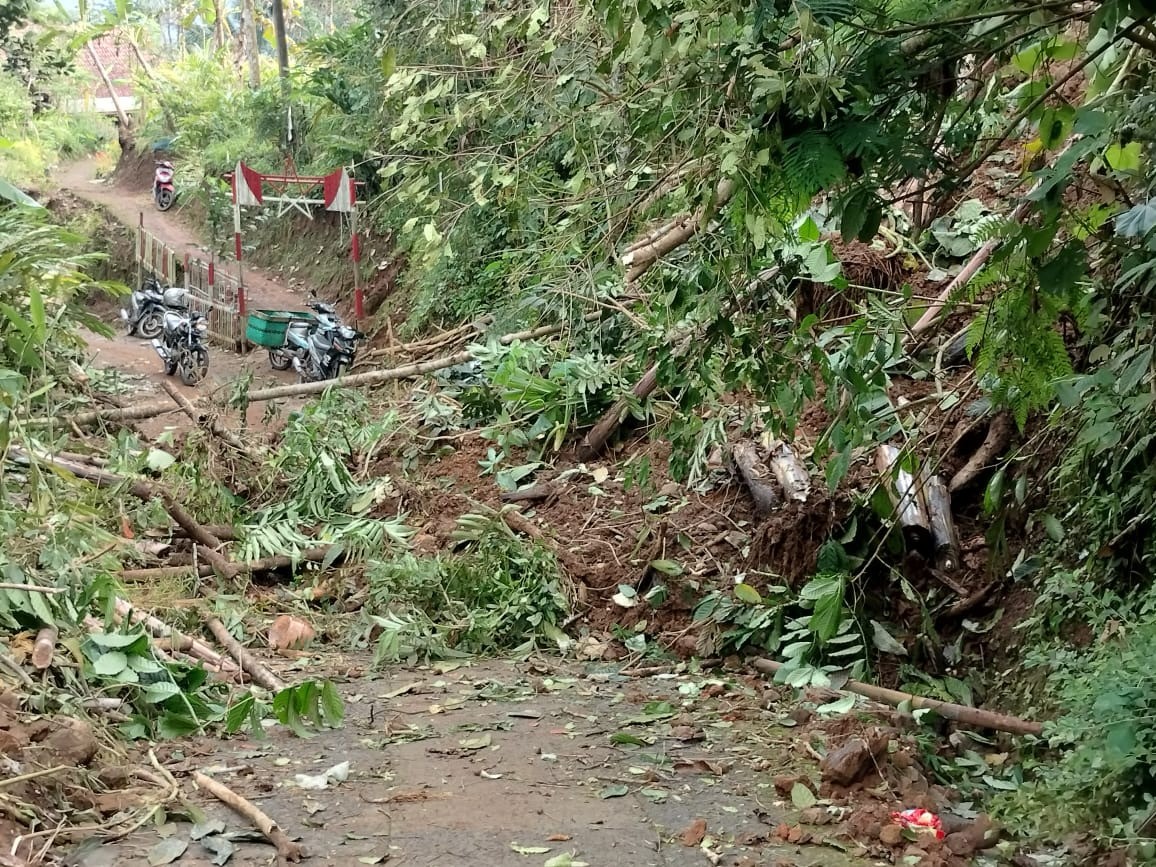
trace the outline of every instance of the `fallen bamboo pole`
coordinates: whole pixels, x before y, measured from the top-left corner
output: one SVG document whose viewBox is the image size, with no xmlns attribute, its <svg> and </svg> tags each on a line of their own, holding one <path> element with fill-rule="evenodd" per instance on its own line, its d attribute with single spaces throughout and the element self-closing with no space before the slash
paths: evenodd
<svg viewBox="0 0 1156 867">
<path fill-rule="evenodd" d="M 273 845 L 277 851 L 279 862 L 299 862 L 304 855 L 301 847 L 290 839 L 276 822 L 252 803 L 219 782 L 198 771 L 194 771 L 192 777 L 197 786 L 206 791 L 253 824 Z"/>
<path fill-rule="evenodd" d="M 260 463 L 261 457 L 259 453 L 246 446 L 237 434 L 221 425 L 215 418 L 207 414 L 202 415 L 192 403 L 176 389 L 175 385 L 167 380 L 162 380 L 162 387 L 187 416 L 196 424 L 205 428 L 228 445 L 248 458 L 255 463 Z"/>
<path fill-rule="evenodd" d="M 178 634 L 174 629 L 155 617 L 133 607 L 131 603 L 118 597 L 114 601 L 114 612 L 122 619 L 128 618 L 131 622 L 141 624 L 156 638 L 167 639 L 171 642 L 182 642 L 186 637 Z M 235 675 L 239 670 L 237 664 L 222 656 L 202 641 L 189 637 L 188 653 L 217 668 L 224 674 Z"/>
<path fill-rule="evenodd" d="M 331 380 L 273 387 L 249 392 L 245 399 L 251 403 L 319 394 L 330 388 L 352 388 L 383 384 L 387 382 L 412 378 L 462 364 L 474 359 L 474 353 L 466 350 L 446 357 L 413 363 L 390 369 L 350 375 Z M 78 413 L 68 420 L 80 428 L 101 422 L 141 420 L 179 410 L 170 400 L 119 408 Z M 558 333 L 567 326 L 555 324 L 505 335 L 498 341 L 502 345 L 508 345 L 516 341 L 536 339 Z M 28 419 L 24 424 L 34 427 L 42 427 L 54 422 L 55 418 Z M 602 312 L 586 314 L 582 321 L 589 321 L 601 317 Z M 191 406 L 197 408 L 197 403 L 192 401 Z"/>
<path fill-rule="evenodd" d="M 279 569 L 292 567 L 294 563 L 323 562 L 334 546 L 327 545 L 307 549 L 294 558 L 287 555 L 275 555 L 257 560 L 230 564 L 237 569 L 237 575 L 275 571 Z M 206 577 L 213 574 L 214 568 L 208 564 L 201 564 L 195 568 L 191 565 L 179 566 L 168 566 L 129 570 L 122 570 L 119 574 L 120 580 L 136 582 L 154 579 L 188 577 Z"/>
<path fill-rule="evenodd" d="M 877 701 L 894 706 L 909 702 L 912 709 L 929 709 L 950 720 L 968 725 L 1016 734 L 1037 735 L 1042 734 L 1042 724 L 1003 714 L 915 695 L 855 681 L 847 681 L 841 689 L 845 692 L 850 692 Z M 781 670 L 783 664 L 764 658 L 756 658 L 753 662 L 754 668 L 764 674 L 774 675 Z"/>
<path fill-rule="evenodd" d="M 221 620 L 217 618 L 210 618 L 206 624 L 220 644 L 225 647 L 245 672 L 249 674 L 252 680 L 259 685 L 273 692 L 279 692 L 285 688 L 285 684 L 241 645 L 229 632 Z"/>
</svg>

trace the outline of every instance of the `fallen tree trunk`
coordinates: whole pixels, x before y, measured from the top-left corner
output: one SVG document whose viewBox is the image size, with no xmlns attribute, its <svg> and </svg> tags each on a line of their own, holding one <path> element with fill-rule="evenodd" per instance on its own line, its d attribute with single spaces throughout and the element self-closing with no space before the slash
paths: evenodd
<svg viewBox="0 0 1156 867">
<path fill-rule="evenodd" d="M 731 449 L 731 456 L 736 471 L 746 485 L 754 500 L 757 514 L 764 515 L 779 507 L 783 501 L 779 490 L 774 486 L 771 472 L 762 460 L 754 443 L 747 441 L 735 442 Z"/>
<path fill-rule="evenodd" d="M 273 692 L 279 692 L 285 688 L 285 684 L 251 654 L 233 637 L 220 619 L 216 618 L 210 618 L 206 625 L 220 644 L 228 650 L 230 654 L 255 683 Z"/>
<path fill-rule="evenodd" d="M 986 710 L 942 701 L 854 681 L 847 681 L 841 690 L 894 706 L 909 703 L 911 710 L 930 709 L 947 719 L 968 725 L 1016 734 L 1041 735 L 1042 724 Z M 782 664 L 765 658 L 756 658 L 753 662 L 753 668 L 765 674 L 774 675 L 782 668 Z"/>
<path fill-rule="evenodd" d="M 194 570 L 194 566 L 169 566 L 120 571 L 119 576 L 121 580 L 137 582 L 155 579 L 181 577 L 206 577 L 213 574 L 214 567 L 208 564 L 201 564 Z M 275 571 L 279 569 L 288 568 L 294 566 L 294 559 L 286 555 L 274 555 L 257 560 L 230 564 L 237 570 L 236 574 L 250 574 Z M 322 562 L 330 553 L 333 546 L 327 545 L 304 550 L 296 559 L 296 563 L 309 562 Z"/>
<path fill-rule="evenodd" d="M 623 397 L 616 401 L 611 407 L 585 436 L 579 448 L 579 457 L 583 460 L 589 460 L 599 455 L 610 438 L 620 426 L 631 402 L 631 398 Z M 635 401 L 644 401 L 656 390 L 658 382 L 658 365 L 654 364 L 633 388 L 630 395 Z"/>
</svg>

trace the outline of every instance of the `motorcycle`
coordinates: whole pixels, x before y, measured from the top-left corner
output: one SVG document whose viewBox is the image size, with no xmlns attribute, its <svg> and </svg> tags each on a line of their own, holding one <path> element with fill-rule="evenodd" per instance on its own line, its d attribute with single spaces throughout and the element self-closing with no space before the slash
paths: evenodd
<svg viewBox="0 0 1156 867">
<path fill-rule="evenodd" d="M 172 163 L 167 161 L 155 161 L 155 168 L 153 192 L 156 207 L 161 211 L 167 211 L 173 204 L 175 197 L 175 189 L 173 181 L 174 175 L 174 169 Z"/>
<path fill-rule="evenodd" d="M 165 374 L 169 376 L 178 373 L 183 384 L 191 387 L 197 385 L 207 377 L 209 360 L 204 340 L 208 330 L 208 323 L 204 315 L 196 312 L 182 313 L 169 311 L 164 314 L 162 337 L 152 340 L 155 349 L 163 361 Z"/>
<path fill-rule="evenodd" d="M 141 337 L 151 340 L 159 336 L 163 331 L 165 313 L 170 310 L 187 307 L 187 291 L 181 287 L 164 287 L 153 275 L 145 278 L 140 288 L 132 292 L 127 306 L 121 309 L 120 316 L 127 326 L 129 337 L 139 332 Z"/>
<path fill-rule="evenodd" d="M 271 366 L 277 370 L 286 370 L 292 367 L 298 372 L 302 382 L 312 382 L 337 378 L 352 366 L 356 355 L 356 341 L 366 336 L 342 323 L 333 306 L 322 302 L 312 302 L 305 305 L 317 314 L 314 322 L 293 322 L 288 326 L 284 343 L 281 347 L 268 349 Z"/>
</svg>

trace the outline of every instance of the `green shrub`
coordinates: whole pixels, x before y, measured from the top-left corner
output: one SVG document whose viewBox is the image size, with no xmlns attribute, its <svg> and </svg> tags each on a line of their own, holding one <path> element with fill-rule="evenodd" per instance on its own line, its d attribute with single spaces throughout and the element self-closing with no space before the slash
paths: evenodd
<svg viewBox="0 0 1156 867">
<path fill-rule="evenodd" d="M 375 564 L 366 572 L 371 594 L 368 609 L 372 621 L 383 630 L 375 654 L 379 661 L 513 651 L 557 638 L 568 608 L 559 567 L 551 553 L 536 543 L 523 543 L 496 525 L 483 532 L 464 554 L 420 558 L 408 552 L 395 559 Z"/>
</svg>

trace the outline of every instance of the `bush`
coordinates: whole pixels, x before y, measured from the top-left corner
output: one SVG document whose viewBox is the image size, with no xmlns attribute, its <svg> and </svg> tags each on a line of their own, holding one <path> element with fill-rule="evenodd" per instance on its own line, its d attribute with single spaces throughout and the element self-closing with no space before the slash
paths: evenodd
<svg viewBox="0 0 1156 867">
<path fill-rule="evenodd" d="M 375 563 L 366 573 L 371 595 L 368 610 L 375 625 L 383 629 L 375 653 L 379 662 L 483 653 L 507 652 L 537 645 L 543 639 L 552 640 L 560 635 L 559 625 L 569 611 L 560 571 L 552 554 L 538 544 L 523 543 L 495 524 L 483 532 L 465 554 L 420 558 L 408 552 L 393 561 Z"/>
<path fill-rule="evenodd" d="M 1156 657 L 1156 615 L 1148 615 L 1143 621 L 1127 626 L 1115 624 L 1121 634 L 1090 653 L 1064 650 L 1054 653 L 1052 686 L 1063 714 L 1045 731 L 1048 745 L 1059 754 L 1047 756 L 1035 769 L 1034 779 L 997 805 L 1002 818 L 1018 833 L 1057 842 L 1073 832 L 1116 841 L 1135 839 L 1141 823 L 1156 806 L 1156 678 L 1151 661 Z"/>
</svg>

